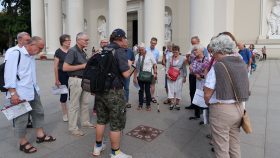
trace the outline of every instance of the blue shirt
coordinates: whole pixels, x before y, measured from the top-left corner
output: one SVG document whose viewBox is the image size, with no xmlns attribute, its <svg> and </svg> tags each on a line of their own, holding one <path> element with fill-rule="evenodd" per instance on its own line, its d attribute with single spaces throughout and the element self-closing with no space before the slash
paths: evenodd
<svg viewBox="0 0 280 158">
<path fill-rule="evenodd" d="M 158 49 L 154 48 L 152 51 L 150 47 L 147 47 L 146 50 L 147 52 L 151 52 L 153 55 L 157 63 L 158 63 L 160 53 L 159 53 Z"/>
<path fill-rule="evenodd" d="M 135 60 L 134 51 L 133 53 L 132 49 L 128 48 L 127 50 L 126 48 L 128 60 L 133 61 Z"/>
<path fill-rule="evenodd" d="M 21 56 L 19 65 L 17 66 L 18 59 L 19 55 L 18 51 L 14 51 L 10 53 L 7 57 L 6 61 L 4 77 L 5 83 L 5 88 L 15 88 L 17 93 L 22 101 L 23 100 L 29 101 L 34 100 L 35 92 L 34 94 L 34 89 L 36 89 L 37 93 L 39 92 L 39 88 L 37 84 L 36 77 L 36 66 L 35 59 L 32 55 L 31 57 L 25 48 L 26 47 L 23 47 L 19 49 L 21 53 Z M 7 93 L 7 98 L 10 98 L 10 93 Z M 19 76 L 20 80 L 17 80 L 17 75 Z"/>
<path fill-rule="evenodd" d="M 16 46 L 9 48 L 6 52 L 5 56 L 5 60 L 3 61 L 6 61 L 8 57 L 9 54 L 13 52 L 14 52 L 14 50 L 17 50 L 15 49 L 20 50 L 21 49 L 17 44 Z M 15 51 L 15 53 L 17 53 L 17 51 Z"/>
<path fill-rule="evenodd" d="M 248 64 L 250 59 L 252 56 L 252 55 L 249 49 L 245 48 L 244 49 L 239 51 L 239 53 L 242 57 L 244 62 L 247 64 Z"/>
</svg>

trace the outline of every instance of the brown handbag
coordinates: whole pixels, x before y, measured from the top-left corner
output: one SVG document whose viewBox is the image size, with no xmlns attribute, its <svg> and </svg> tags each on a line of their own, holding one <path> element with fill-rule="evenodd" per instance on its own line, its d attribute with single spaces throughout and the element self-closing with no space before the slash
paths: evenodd
<svg viewBox="0 0 280 158">
<path fill-rule="evenodd" d="M 236 104 L 237 109 L 241 112 L 240 113 L 242 116 L 241 125 L 242 128 L 246 134 L 248 134 L 252 133 L 253 129 L 252 131 L 252 127 L 250 119 L 248 114 L 246 110 L 244 108 L 243 116 L 242 113 L 242 112 L 239 104 Z M 235 88 L 234 88 L 232 80 L 230 75 L 225 65 L 221 62 L 218 62 L 222 64 L 226 71 L 230 80 L 231 84 L 232 87 L 234 92 L 235 98 L 237 102 L 238 103 L 239 103 L 236 93 Z"/>
</svg>

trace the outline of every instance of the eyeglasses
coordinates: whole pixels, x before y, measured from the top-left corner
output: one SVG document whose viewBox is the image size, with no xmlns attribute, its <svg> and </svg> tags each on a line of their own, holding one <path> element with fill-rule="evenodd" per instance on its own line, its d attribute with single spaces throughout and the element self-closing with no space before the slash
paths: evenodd
<svg viewBox="0 0 280 158">
<path fill-rule="evenodd" d="M 88 39 L 81 39 L 83 38 L 79 39 L 87 42 L 90 40 Z"/>
</svg>

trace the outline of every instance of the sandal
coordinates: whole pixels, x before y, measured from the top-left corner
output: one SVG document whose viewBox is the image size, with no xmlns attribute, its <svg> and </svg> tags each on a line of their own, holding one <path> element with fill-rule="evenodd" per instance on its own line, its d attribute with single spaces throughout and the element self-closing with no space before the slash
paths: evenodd
<svg viewBox="0 0 280 158">
<path fill-rule="evenodd" d="M 41 137 L 37 137 L 36 143 L 50 142 L 52 142 L 56 140 L 57 139 L 52 136 L 43 135 L 45 136 Z M 47 139 L 47 137 L 48 137 L 48 138 Z"/>
<path fill-rule="evenodd" d="M 154 103 L 157 103 L 157 100 L 153 97 L 151 101 Z"/>
<path fill-rule="evenodd" d="M 25 153 L 33 153 L 37 152 L 37 148 L 36 148 L 33 146 L 28 142 L 24 143 L 26 144 L 20 144 L 19 150 L 24 152 Z M 25 148 L 29 145 L 31 146 L 29 148 Z"/>
<path fill-rule="evenodd" d="M 151 107 L 149 106 L 147 106 L 146 109 L 146 111 L 151 111 Z"/>
</svg>

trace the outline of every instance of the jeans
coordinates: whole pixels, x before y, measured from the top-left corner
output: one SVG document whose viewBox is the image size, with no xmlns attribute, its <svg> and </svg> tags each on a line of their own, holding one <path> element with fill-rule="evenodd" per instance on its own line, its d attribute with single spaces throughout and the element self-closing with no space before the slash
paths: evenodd
<svg viewBox="0 0 280 158">
<path fill-rule="evenodd" d="M 138 83 L 140 87 L 139 94 L 139 106 L 143 107 L 141 106 L 143 106 L 144 98 L 144 92 L 145 90 L 146 98 L 146 106 L 149 107 L 150 105 L 151 100 L 150 85 L 151 83 L 146 82 L 142 82 L 138 80 Z"/>
<path fill-rule="evenodd" d="M 125 100 L 127 104 L 129 100 L 129 88 L 130 82 L 130 78 L 131 77 L 125 79 L 124 91 L 125 89 Z"/>
</svg>

